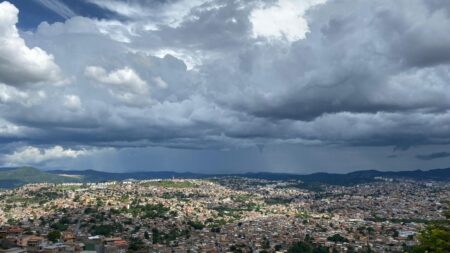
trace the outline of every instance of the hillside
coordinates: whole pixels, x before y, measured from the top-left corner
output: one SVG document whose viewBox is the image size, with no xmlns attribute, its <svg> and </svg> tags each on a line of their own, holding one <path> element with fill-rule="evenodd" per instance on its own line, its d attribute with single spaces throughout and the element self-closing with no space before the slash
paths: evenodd
<svg viewBox="0 0 450 253">
<path fill-rule="evenodd" d="M 86 181 L 103 181 L 116 180 L 135 179 L 139 180 L 148 179 L 152 179 L 187 178 L 199 178 L 220 177 L 235 176 L 259 179 L 278 180 L 301 180 L 307 183 L 318 183 L 340 185 L 348 185 L 375 181 L 377 177 L 410 179 L 415 180 L 427 180 L 450 181 L 450 168 L 445 169 L 436 169 L 425 171 L 420 170 L 410 171 L 398 171 L 400 172 L 369 170 L 357 171 L 344 174 L 332 173 L 315 173 L 304 175 L 296 174 L 263 172 L 236 174 L 200 174 L 185 172 L 181 173 L 177 172 L 163 171 L 136 172 L 122 173 L 117 173 L 103 172 L 91 170 L 79 171 L 49 171 L 49 173 L 60 174 L 75 175 L 83 177 Z"/>
<path fill-rule="evenodd" d="M 43 171 L 35 168 L 25 167 L 19 168 L 0 168 L 0 188 L 10 188 L 19 186 L 28 183 L 47 182 L 51 183 L 74 182 L 100 182 L 117 180 L 118 181 L 130 179 L 142 180 L 149 179 L 159 179 L 182 178 L 190 179 L 197 178 L 225 177 L 234 176 L 258 179 L 279 180 L 300 180 L 307 184 L 313 185 L 318 184 L 345 185 L 351 185 L 376 181 L 378 177 L 399 179 L 426 180 L 450 181 L 450 168 L 424 171 L 420 170 L 395 172 L 391 171 L 381 171 L 373 170 L 357 171 L 345 174 L 331 173 L 316 173 L 305 175 L 282 173 L 259 172 L 255 173 L 231 174 L 199 174 L 187 172 L 154 171 L 142 172 L 115 173 L 90 170 L 77 171 L 75 170 L 63 171 L 65 170 Z"/>
<path fill-rule="evenodd" d="M 351 185 L 361 183 L 374 182 L 378 177 L 398 179 L 425 180 L 450 181 L 450 168 L 444 169 L 436 169 L 425 171 L 421 170 L 407 171 L 400 171 L 396 172 L 392 171 L 362 170 L 343 174 L 335 173 L 326 173 L 322 172 L 303 175 L 296 174 L 261 172 L 240 174 L 231 174 L 227 176 L 238 176 L 250 178 L 255 178 L 273 180 L 288 180 L 292 179 L 304 181 L 306 183 L 318 183 L 336 185 Z M 225 176 L 223 175 L 215 175 L 218 176 Z"/>
<path fill-rule="evenodd" d="M 0 188 L 7 188 L 16 187 L 24 184 L 31 183 L 38 183 L 43 182 L 56 183 L 71 182 L 80 181 L 80 179 L 69 177 L 61 176 L 56 174 L 45 172 L 35 168 L 27 167 L 21 167 L 17 168 L 6 168 L 0 169 Z"/>
<path fill-rule="evenodd" d="M 211 177 L 211 175 L 191 173 L 189 172 L 182 172 L 160 171 L 134 172 L 118 173 L 89 170 L 78 171 L 74 170 L 67 171 L 61 170 L 56 170 L 47 172 L 60 175 L 68 175 L 81 177 L 90 182 L 96 182 L 117 180 L 136 179 L 134 180 L 157 179 L 185 178 L 187 179 L 200 178 Z"/>
</svg>

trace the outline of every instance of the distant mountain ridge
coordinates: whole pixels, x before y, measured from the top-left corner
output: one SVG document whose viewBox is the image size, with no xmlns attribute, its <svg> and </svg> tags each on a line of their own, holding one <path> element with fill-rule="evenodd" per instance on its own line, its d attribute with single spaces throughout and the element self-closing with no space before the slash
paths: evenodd
<svg viewBox="0 0 450 253">
<path fill-rule="evenodd" d="M 76 182 L 89 182 L 120 181 L 130 179 L 142 180 L 149 179 L 167 179 L 174 178 L 197 179 L 216 177 L 226 177 L 233 176 L 257 179 L 282 180 L 300 180 L 308 184 L 352 185 L 362 183 L 372 182 L 380 178 L 385 178 L 423 180 L 450 181 L 450 168 L 429 170 L 425 171 L 421 170 L 407 171 L 388 171 L 366 170 L 352 172 L 344 174 L 322 172 L 303 175 L 298 174 L 259 172 L 251 172 L 239 174 L 205 174 L 186 172 L 158 171 L 116 173 L 91 170 L 59 170 L 45 171 L 30 167 L 21 167 L 17 168 L 0 168 L 0 188 L 10 188 L 29 183 L 35 183 L 44 182 L 53 183 Z"/>
</svg>

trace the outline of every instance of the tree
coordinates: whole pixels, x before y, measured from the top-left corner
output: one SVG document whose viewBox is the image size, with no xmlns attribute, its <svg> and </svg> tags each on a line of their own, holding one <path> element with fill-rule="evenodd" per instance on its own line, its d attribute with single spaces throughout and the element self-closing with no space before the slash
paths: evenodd
<svg viewBox="0 0 450 253">
<path fill-rule="evenodd" d="M 398 230 L 394 230 L 393 237 L 396 238 L 399 236 L 399 231 Z"/>
<path fill-rule="evenodd" d="M 419 243 L 416 247 L 412 248 L 414 253 L 439 253 L 450 252 L 450 203 L 447 210 L 444 213 L 446 220 L 438 223 L 432 223 L 428 224 L 424 230 L 418 235 Z"/>
<path fill-rule="evenodd" d="M 145 245 L 140 239 L 134 238 L 132 240 L 131 238 L 129 245 L 128 250 L 132 252 L 133 251 L 137 251 L 145 248 Z"/>
<path fill-rule="evenodd" d="M 356 253 L 355 249 L 353 247 L 349 246 L 347 250 L 347 253 Z"/>
<path fill-rule="evenodd" d="M 11 218 L 7 220 L 7 223 L 10 225 L 17 225 L 20 223 L 18 221 L 12 218 Z"/>
<path fill-rule="evenodd" d="M 60 231 L 56 230 L 52 230 L 54 231 L 50 231 L 47 236 L 48 240 L 54 243 L 55 243 L 61 238 L 61 234 Z"/>
<path fill-rule="evenodd" d="M 329 251 L 329 249 L 327 247 L 323 246 L 315 246 L 313 249 L 313 253 L 328 253 Z"/>
<path fill-rule="evenodd" d="M 298 242 L 290 246 L 287 252 L 290 253 L 328 253 L 329 251 L 330 250 L 326 247 L 318 245 L 313 244 L 309 242 Z"/>
<path fill-rule="evenodd" d="M 264 249 L 270 249 L 270 241 L 265 237 L 264 236 L 262 243 L 263 250 Z"/>
<path fill-rule="evenodd" d="M 274 249 L 276 250 L 274 251 L 278 251 L 282 250 L 283 246 L 282 248 L 282 245 L 278 244 L 276 245 L 275 245 Z"/>
<path fill-rule="evenodd" d="M 200 223 L 202 222 L 196 221 L 190 221 L 187 223 L 195 229 L 198 230 L 200 230 L 204 228 L 204 224 Z"/>
<path fill-rule="evenodd" d="M 348 242 L 348 239 L 344 237 L 339 234 L 335 234 L 335 235 L 328 237 L 327 240 L 330 241 L 337 243 L 338 242 Z"/>
<path fill-rule="evenodd" d="M 96 235 L 110 236 L 114 231 L 114 226 L 112 225 L 97 225 L 99 226 L 94 226 L 91 231 L 91 234 Z"/>
<path fill-rule="evenodd" d="M 419 245 L 414 248 L 413 252 L 422 253 L 422 252 L 433 253 L 439 253 L 450 252 L 450 227 L 447 221 L 447 224 L 430 224 L 420 233 L 418 237 L 419 241 Z"/>
<path fill-rule="evenodd" d="M 51 224 L 50 227 L 55 230 L 62 231 L 67 230 L 68 226 L 67 224 L 64 224 L 60 222 L 58 222 Z"/>
<path fill-rule="evenodd" d="M 155 244 L 162 242 L 162 237 L 160 232 L 157 228 L 153 228 L 152 231 L 152 243 Z"/>
</svg>

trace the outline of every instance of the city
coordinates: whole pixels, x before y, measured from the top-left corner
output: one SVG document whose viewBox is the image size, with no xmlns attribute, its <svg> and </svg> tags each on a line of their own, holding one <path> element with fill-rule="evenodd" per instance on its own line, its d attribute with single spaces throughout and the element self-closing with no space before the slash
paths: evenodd
<svg viewBox="0 0 450 253">
<path fill-rule="evenodd" d="M 0 253 L 450 253 L 450 0 L 0 0 Z"/>
<path fill-rule="evenodd" d="M 328 186 L 316 191 L 299 188 L 299 182 L 292 180 L 282 181 L 229 177 L 200 180 L 173 179 L 169 180 L 152 180 L 94 183 L 32 184 L 0 192 L 0 235 L 4 252 L 218 252 L 287 252 L 294 243 L 305 240 L 325 248 L 327 252 L 403 252 L 417 244 L 417 233 L 424 228 L 426 222 L 445 220 L 444 214 L 450 195 L 450 183 L 445 182 L 381 179 L 377 182 L 350 186 Z"/>
</svg>

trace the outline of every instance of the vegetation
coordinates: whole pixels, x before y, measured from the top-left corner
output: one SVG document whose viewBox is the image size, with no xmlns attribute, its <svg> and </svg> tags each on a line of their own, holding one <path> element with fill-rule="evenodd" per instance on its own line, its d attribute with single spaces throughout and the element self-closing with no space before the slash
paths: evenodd
<svg viewBox="0 0 450 253">
<path fill-rule="evenodd" d="M 290 253 L 328 253 L 329 251 L 330 250 L 326 247 L 318 245 L 316 245 L 310 242 L 306 241 L 302 242 L 298 242 L 290 246 L 287 252 Z"/>
<path fill-rule="evenodd" d="M 150 186 L 168 188 L 193 188 L 198 186 L 193 183 L 188 181 L 174 181 L 163 180 L 159 181 L 152 181 L 143 183 L 140 185 L 149 187 Z"/>
<path fill-rule="evenodd" d="M 67 224 L 63 224 L 63 223 L 58 222 L 56 223 L 52 223 L 54 224 L 50 225 L 51 228 L 57 231 L 62 231 L 67 230 L 68 226 Z"/>
<path fill-rule="evenodd" d="M 126 211 L 130 213 L 135 217 L 147 218 L 151 219 L 158 218 L 162 218 L 166 217 L 170 209 L 166 207 L 165 207 L 161 204 L 152 204 L 140 205 L 134 204 Z"/>
<path fill-rule="evenodd" d="M 299 181 L 286 187 L 294 187 L 319 192 L 324 190 L 321 184 L 340 185 L 353 185 L 361 183 L 368 183 L 376 181 L 375 177 L 401 178 L 406 178 L 418 180 L 423 180 L 428 179 L 441 181 L 450 179 L 450 168 L 425 171 L 379 172 L 381 171 L 359 171 L 343 174 L 316 173 L 307 175 L 298 175 L 278 173 L 269 173 L 237 174 L 233 176 L 272 180 L 294 180 Z M 20 186 L 27 183 L 40 183 L 44 182 L 53 183 L 76 182 L 100 182 L 116 180 L 124 180 L 130 178 L 142 180 L 153 178 L 170 178 L 173 176 L 182 177 L 186 177 L 184 173 L 162 172 L 119 173 L 111 173 L 88 170 L 86 171 L 54 171 L 50 173 L 29 167 L 23 167 L 19 168 L 4 168 L 0 169 L 0 188 L 12 188 Z M 199 187 L 194 183 L 183 181 L 172 182 L 163 180 L 143 183 L 149 186 L 154 186 L 179 188 Z M 203 178 L 205 175 L 193 174 L 189 174 L 189 178 L 194 177 Z M 220 183 L 220 180 L 210 179 L 212 181 Z M 236 183 L 236 187 L 241 186 Z M 260 185 L 265 184 L 259 182 Z"/>
<path fill-rule="evenodd" d="M 379 222 L 383 222 L 388 221 L 392 223 L 426 223 L 430 221 L 423 219 L 391 219 L 383 218 L 376 216 L 375 216 L 371 218 L 366 218 L 366 220 L 370 221 Z"/>
<path fill-rule="evenodd" d="M 115 223 L 116 224 L 109 225 L 103 224 L 105 225 L 97 225 L 93 226 L 91 230 L 91 234 L 96 235 L 110 236 L 117 232 L 118 233 L 119 233 L 123 230 L 123 226 L 121 224 Z"/>
<path fill-rule="evenodd" d="M 279 204 L 283 205 L 288 204 L 293 200 L 291 199 L 281 198 L 277 197 L 279 198 L 271 198 L 265 199 L 266 204 L 271 205 L 275 205 Z"/>
<path fill-rule="evenodd" d="M 40 170 L 34 168 L 28 167 L 19 167 L 21 168 L 4 169 L 0 170 L 0 181 L 3 182 L 0 187 L 16 187 L 24 184 L 31 183 L 39 183 L 43 182 L 54 183 L 75 182 L 80 180 L 75 178 L 70 177 L 66 177 L 50 173 L 44 172 Z M 8 182 L 12 182 L 12 184 L 8 184 Z"/>
<path fill-rule="evenodd" d="M 142 240 L 138 238 L 131 238 L 128 249 L 128 251 L 133 252 L 143 250 L 145 250 L 146 246 Z"/>
<path fill-rule="evenodd" d="M 166 243 L 166 244 L 172 241 L 174 241 L 179 237 L 183 236 L 188 237 L 190 232 L 187 230 L 182 230 L 174 228 L 172 229 L 167 233 L 162 232 L 156 228 L 152 228 L 152 240 L 153 244 L 161 244 Z"/>
<path fill-rule="evenodd" d="M 47 236 L 48 240 L 54 242 L 54 243 L 58 241 L 61 237 L 61 232 L 57 230 L 52 230 L 54 231 L 50 231 Z"/>
<path fill-rule="evenodd" d="M 446 220 L 438 222 L 433 222 L 427 225 L 425 229 L 418 235 L 419 243 L 416 247 L 413 248 L 412 252 L 417 253 L 443 253 L 450 252 L 450 203 L 449 206 L 445 213 Z"/>
<path fill-rule="evenodd" d="M 337 243 L 338 242 L 349 242 L 349 240 L 348 239 L 344 237 L 339 234 L 335 234 L 335 235 L 328 237 L 327 240 L 333 242 Z"/>
<path fill-rule="evenodd" d="M 205 227 L 204 224 L 198 221 L 189 221 L 188 224 L 194 228 L 194 229 L 199 230 L 203 229 Z"/>
</svg>

